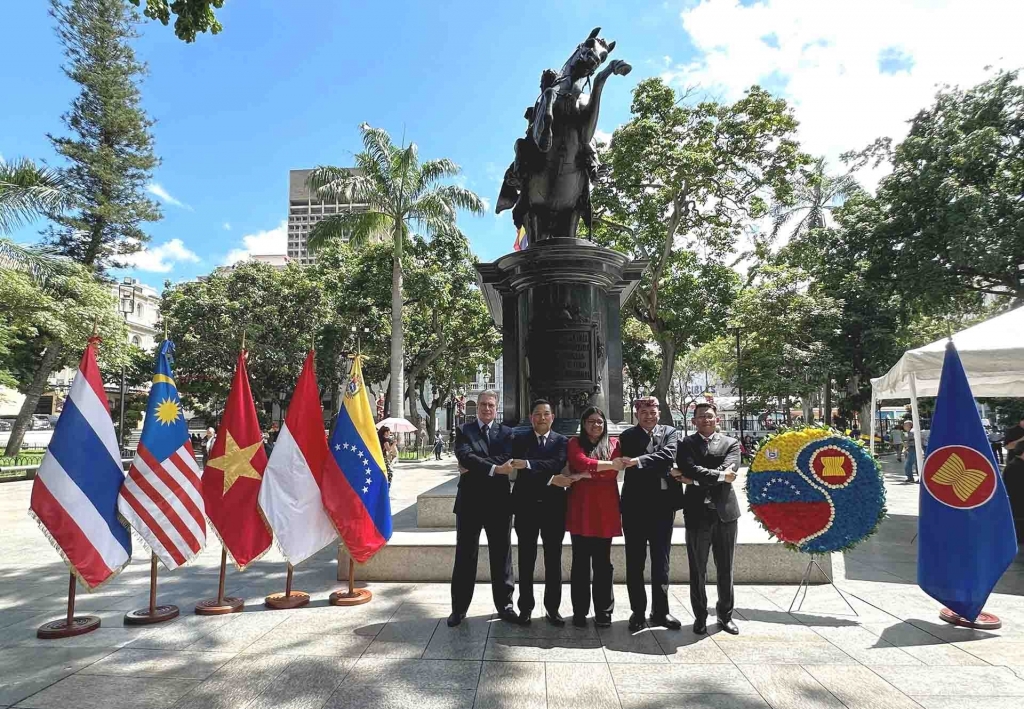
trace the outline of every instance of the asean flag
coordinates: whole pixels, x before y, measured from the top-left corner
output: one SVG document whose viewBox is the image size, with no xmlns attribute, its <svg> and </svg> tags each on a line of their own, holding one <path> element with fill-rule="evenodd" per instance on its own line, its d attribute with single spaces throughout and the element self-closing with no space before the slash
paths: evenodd
<svg viewBox="0 0 1024 709">
<path fill-rule="evenodd" d="M 360 563 L 365 563 L 387 543 L 393 532 L 386 469 L 361 371 L 361 358 L 356 356 L 335 427 L 329 442 L 329 454 L 324 462 L 321 490 L 324 506 L 338 531 L 351 558 Z"/>
<path fill-rule="evenodd" d="M 202 476 L 202 485 L 206 514 L 239 571 L 243 570 L 269 550 L 273 540 L 272 535 L 258 508 L 258 498 L 263 475 L 267 465 L 267 458 L 262 442 L 262 436 L 249 383 L 244 350 L 239 355 L 233 381 L 219 430 Z"/>
<path fill-rule="evenodd" d="M 919 525 L 918 585 L 929 595 L 962 617 L 972 622 L 977 619 L 994 587 L 1017 554 L 1017 546 L 1009 500 L 955 346 L 949 341 L 946 350 L 931 431 L 930 443 L 921 478 Z"/>
</svg>

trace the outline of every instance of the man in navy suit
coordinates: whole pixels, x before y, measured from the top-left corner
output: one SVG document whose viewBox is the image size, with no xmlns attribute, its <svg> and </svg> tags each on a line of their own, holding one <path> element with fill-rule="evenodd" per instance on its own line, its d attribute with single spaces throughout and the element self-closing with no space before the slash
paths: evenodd
<svg viewBox="0 0 1024 709">
<path fill-rule="evenodd" d="M 545 578 L 544 605 L 548 621 L 557 627 L 566 625 L 559 612 L 562 587 L 561 570 L 562 544 L 565 533 L 567 492 L 572 480 L 560 473 L 566 465 L 568 438 L 550 429 L 554 419 L 550 402 L 539 398 L 531 406 L 531 430 L 522 434 L 517 433 L 512 442 L 513 468 L 517 471 L 512 494 L 512 502 L 518 543 L 520 575 L 519 586 L 520 624 L 529 624 L 535 604 L 533 584 L 539 534 L 543 541 Z"/>
<path fill-rule="evenodd" d="M 514 586 L 511 558 L 511 484 L 509 476 L 512 471 L 510 446 L 513 430 L 495 421 L 497 410 L 497 392 L 488 389 L 479 395 L 477 401 L 477 419 L 462 425 L 456 437 L 455 451 L 461 472 L 454 510 L 457 522 L 456 552 L 451 584 L 452 612 L 447 621 L 449 628 L 459 625 L 466 615 L 474 594 L 481 528 L 486 532 L 487 539 L 493 600 L 500 618 L 510 622 L 519 623 L 512 605 Z"/>
</svg>

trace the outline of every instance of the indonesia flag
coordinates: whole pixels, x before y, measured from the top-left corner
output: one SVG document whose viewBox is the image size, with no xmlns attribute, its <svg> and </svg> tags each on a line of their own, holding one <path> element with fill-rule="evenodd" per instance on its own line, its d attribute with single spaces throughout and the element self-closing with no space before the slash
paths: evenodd
<svg viewBox="0 0 1024 709">
<path fill-rule="evenodd" d="M 30 514 L 35 517 L 78 579 L 91 590 L 113 577 L 129 562 L 131 553 L 131 535 L 121 524 L 117 516 L 117 498 L 124 476 L 118 445 L 95 355 L 99 339 L 93 336 L 89 341 L 46 453 L 38 470 L 31 493 Z"/>
<path fill-rule="evenodd" d="M 168 569 L 172 570 L 191 561 L 205 547 L 206 529 L 200 474 L 194 456 L 169 360 L 174 345 L 166 339 L 161 345 L 158 353 L 148 401 L 144 426 L 135 458 L 119 494 L 118 507 L 120 513 Z"/>
<path fill-rule="evenodd" d="M 284 424 L 280 432 L 265 470 L 258 500 L 264 516 L 271 527 L 286 558 L 295 566 L 338 538 L 336 530 L 323 505 L 320 486 L 323 463 L 328 456 L 328 451 L 314 363 L 316 354 L 310 350 L 296 385 Z"/>
</svg>

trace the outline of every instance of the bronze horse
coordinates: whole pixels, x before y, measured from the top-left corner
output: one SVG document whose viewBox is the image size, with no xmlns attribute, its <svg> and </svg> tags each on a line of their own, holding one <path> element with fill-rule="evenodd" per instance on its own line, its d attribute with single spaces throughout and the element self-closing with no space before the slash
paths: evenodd
<svg viewBox="0 0 1024 709">
<path fill-rule="evenodd" d="M 515 227 L 525 226 L 530 244 L 552 237 L 576 237 L 579 220 L 583 219 L 589 231 L 592 225 L 592 210 L 590 200 L 590 184 L 596 177 L 599 163 L 593 141 L 597 125 L 602 93 L 606 81 L 613 74 L 626 76 L 632 67 L 623 60 L 613 60 L 594 77 L 595 72 L 615 47 L 615 41 L 608 43 L 599 37 L 600 28 L 595 28 L 584 42 L 579 45 L 559 73 L 546 69 L 541 76 L 541 93 L 534 106 L 527 109 L 525 117 L 529 122 L 526 137 L 515 141 L 515 161 L 507 169 L 496 206 L 496 214 L 512 207 Z M 592 76 L 592 87 L 589 95 L 582 92 Z"/>
</svg>

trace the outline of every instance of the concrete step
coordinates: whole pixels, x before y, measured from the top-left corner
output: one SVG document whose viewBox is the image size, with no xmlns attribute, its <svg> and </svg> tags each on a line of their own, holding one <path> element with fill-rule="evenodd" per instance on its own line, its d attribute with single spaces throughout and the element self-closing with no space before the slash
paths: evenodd
<svg viewBox="0 0 1024 709">
<path fill-rule="evenodd" d="M 421 528 L 395 532 L 387 546 L 366 564 L 357 566 L 356 575 L 361 580 L 386 581 L 449 582 L 454 561 L 456 533 L 454 529 Z M 770 539 L 761 529 L 752 530 L 750 525 L 741 525 L 734 561 L 734 583 L 799 584 L 807 569 L 809 557 L 789 550 Z M 670 561 L 670 580 L 674 583 L 688 582 L 689 574 L 684 529 L 674 529 Z M 615 583 L 625 583 L 625 565 L 624 540 L 620 537 L 613 540 L 612 555 Z M 489 581 L 489 560 L 486 536 L 482 533 L 477 575 L 478 581 Z M 561 571 L 562 580 L 568 582 L 571 565 L 571 546 L 568 534 L 563 541 Z M 347 580 L 348 554 L 339 551 L 339 580 Z M 533 577 L 540 582 L 544 579 L 543 555 L 540 549 Z M 513 562 L 516 578 L 520 576 L 517 540 L 513 531 Z M 827 574 L 832 575 L 831 557 L 824 557 L 818 562 Z M 815 570 L 811 578 L 811 583 L 824 583 L 828 580 Z M 715 579 L 713 558 L 709 563 L 709 578 Z M 649 564 L 645 576 L 649 579 Z"/>
</svg>

